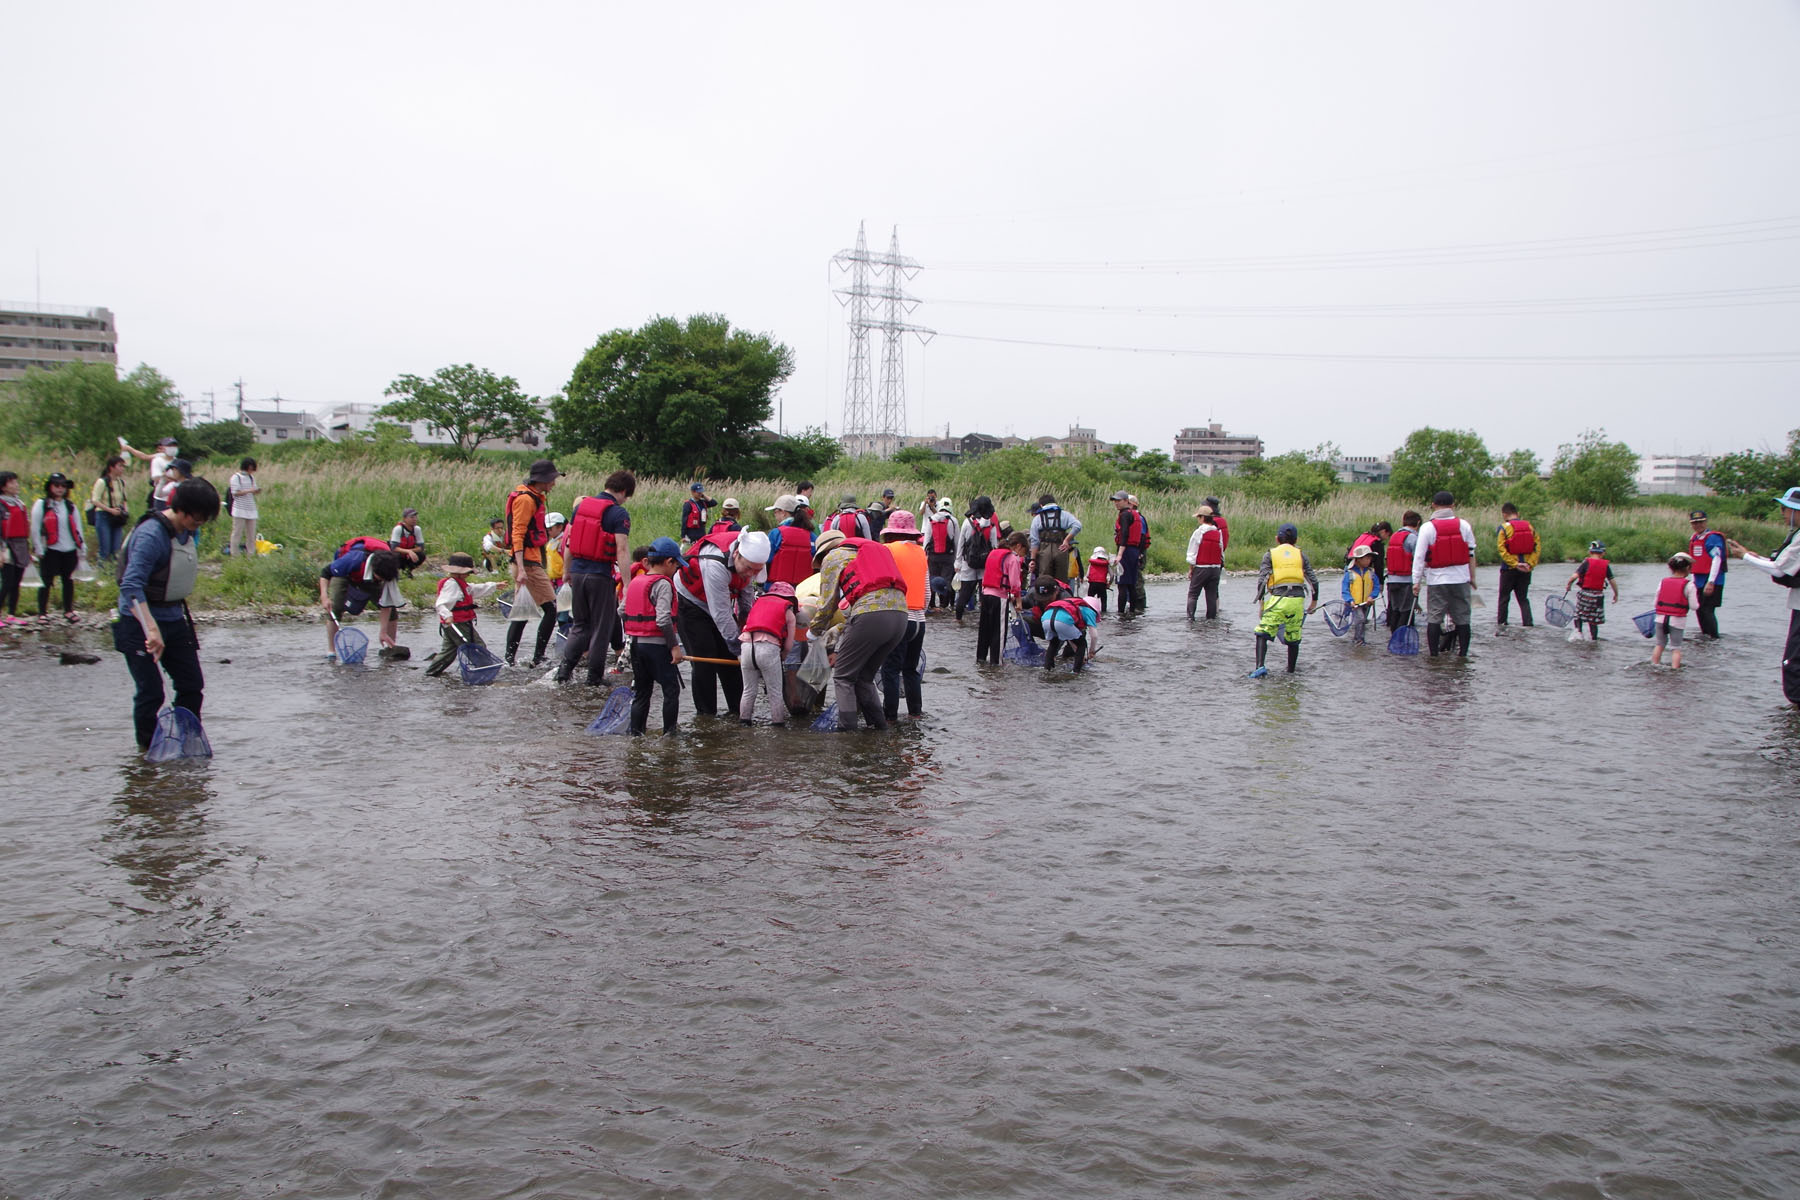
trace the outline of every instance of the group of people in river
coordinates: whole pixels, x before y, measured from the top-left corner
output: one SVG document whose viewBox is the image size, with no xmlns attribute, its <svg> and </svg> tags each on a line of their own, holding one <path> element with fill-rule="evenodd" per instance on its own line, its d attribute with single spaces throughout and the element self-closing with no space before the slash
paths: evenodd
<svg viewBox="0 0 1800 1200">
<path fill-rule="evenodd" d="M 898 506 L 892 488 L 866 507 L 848 494 L 821 515 L 805 482 L 767 507 L 772 529 L 746 529 L 736 498 L 715 506 L 701 483 L 692 484 L 676 532 L 632 548 L 629 508 L 638 482 L 629 470 L 609 474 L 598 496 L 579 497 L 566 518 L 548 507 L 561 473 L 547 458 L 533 463 L 483 542 L 483 559 L 511 576 L 506 662 L 515 664 L 528 625 L 536 623 L 529 666 L 550 666 L 554 682 L 604 685 L 610 668 L 631 678 L 630 732 L 645 733 L 654 694 L 660 687 L 663 731 L 675 731 L 685 662 L 696 713 L 753 722 L 760 704 L 774 725 L 834 698 L 837 728 L 881 730 L 900 717 L 921 715 L 926 622 L 934 611 L 961 622 L 975 611 L 977 663 L 999 663 L 1009 635 L 1026 643 L 1047 669 L 1083 670 L 1098 649 L 1095 630 L 1116 588 L 1119 613 L 1142 613 L 1150 524 L 1129 492 L 1114 493 L 1113 546 L 1080 557 L 1081 521 L 1045 492 L 1020 531 L 982 495 L 957 514 L 951 499 L 930 492 L 916 510 Z M 177 705 L 199 716 L 204 686 L 187 598 L 198 574 L 197 533 L 221 513 L 214 485 L 181 470 L 171 442 L 143 516 L 118 546 L 119 604 L 112 637 L 138 687 L 133 716 L 140 744 L 148 744 L 170 677 Z M 1379 521 L 1346 549 L 1337 595 L 1353 642 L 1364 642 L 1381 599 L 1390 633 L 1422 622 L 1429 654 L 1468 655 L 1479 557 L 1476 534 L 1447 491 L 1434 496 L 1430 517 L 1406 511 L 1398 529 Z M 1653 661 L 1679 666 L 1688 621 L 1714 639 L 1729 560 L 1740 559 L 1789 587 L 1790 626 L 1782 665 L 1784 695 L 1800 705 L 1800 486 L 1779 497 L 1790 535 L 1776 553 L 1761 557 L 1711 528 L 1705 511 L 1692 511 L 1690 545 L 1672 556 L 1656 596 Z M 417 510 L 407 508 L 385 538 L 363 534 L 346 540 L 319 572 L 319 599 L 330 639 L 346 617 L 376 608 L 382 646 L 398 648 L 399 577 L 427 564 L 427 546 Z M 1293 524 L 1283 524 L 1257 566 L 1253 678 L 1267 677 L 1269 648 L 1282 642 L 1289 672 L 1296 669 L 1307 616 L 1321 603 L 1319 575 Z M 67 477 L 51 475 L 43 499 L 25 509 L 14 473 L 0 472 L 10 616 L 23 561 L 45 570 L 39 606 L 82 536 Z M 481 645 L 476 611 L 503 583 L 474 581 L 477 559 L 459 550 L 447 556 L 435 599 L 441 641 L 426 674 L 443 674 L 466 645 Z M 1497 623 L 1535 623 L 1529 588 L 1543 548 L 1537 530 L 1508 503 L 1494 537 L 1501 571 Z M 1216 620 L 1230 528 L 1217 498 L 1207 497 L 1188 540 L 1187 620 Z M 1603 543 L 1595 541 L 1563 586 L 1574 598 L 1571 637 L 1597 638 L 1618 590 Z M 97 509 L 126 511 L 115 457 L 96 485 Z M 228 494 L 254 496 L 254 461 L 246 459 Z M 233 543 L 255 545 L 254 525 L 234 530 Z M 558 624 L 566 635 L 551 659 Z"/>
</svg>

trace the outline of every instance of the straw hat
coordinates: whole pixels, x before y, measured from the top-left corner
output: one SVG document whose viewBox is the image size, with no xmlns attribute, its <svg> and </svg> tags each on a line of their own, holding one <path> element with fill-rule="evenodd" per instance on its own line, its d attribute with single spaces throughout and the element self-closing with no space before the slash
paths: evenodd
<svg viewBox="0 0 1800 1200">
<path fill-rule="evenodd" d="M 836 528 L 831 528 L 820 534 L 816 542 L 813 555 L 814 563 L 818 562 L 831 550 L 837 547 L 846 540 L 844 534 Z"/>
</svg>

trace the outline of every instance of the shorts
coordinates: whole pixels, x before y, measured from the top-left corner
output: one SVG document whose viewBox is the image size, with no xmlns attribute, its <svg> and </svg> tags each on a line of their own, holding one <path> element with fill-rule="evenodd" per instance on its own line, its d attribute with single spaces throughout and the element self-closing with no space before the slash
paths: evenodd
<svg viewBox="0 0 1800 1200">
<path fill-rule="evenodd" d="M 1301 596 L 1268 595 L 1264 599 L 1262 613 L 1257 626 L 1257 633 L 1291 644 L 1300 642 L 1307 601 Z"/>
<path fill-rule="evenodd" d="M 408 604 L 395 581 L 386 581 L 378 594 L 373 595 L 359 586 L 353 587 L 346 577 L 333 577 L 328 582 L 328 596 L 334 618 L 341 619 L 345 614 L 358 615 L 373 601 L 378 608 L 398 609 Z"/>
<path fill-rule="evenodd" d="M 1684 627 L 1672 625 L 1668 619 L 1664 618 L 1658 621 L 1655 626 L 1654 641 L 1655 646 L 1680 650 L 1684 637 Z"/>
<path fill-rule="evenodd" d="M 524 588 L 540 607 L 555 607 L 555 589 L 544 565 L 539 562 L 527 562 L 524 567 Z"/>
</svg>

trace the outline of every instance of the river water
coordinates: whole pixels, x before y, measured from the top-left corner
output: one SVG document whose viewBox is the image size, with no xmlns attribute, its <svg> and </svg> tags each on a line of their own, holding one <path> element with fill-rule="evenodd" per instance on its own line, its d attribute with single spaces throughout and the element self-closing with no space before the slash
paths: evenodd
<svg viewBox="0 0 1800 1200">
<path fill-rule="evenodd" d="M 708 723 L 672 740 L 584 736 L 598 692 L 423 679 L 418 666 L 436 633 L 414 628 L 412 664 L 325 666 L 317 626 L 245 624 L 203 630 L 211 763 L 147 767 L 130 752 L 129 683 L 119 659 L 62 667 L 34 641 L 6 640 L 0 662 L 11 721 L 0 912 L 7 1019 L 0 1027 L 0 1196 L 643 1197 L 655 1196 L 1790 1197 L 1800 1194 L 1800 724 L 1779 700 L 1780 591 L 1747 571 L 1732 580 L 1721 644 L 1697 647 L 1682 673 L 1652 670 L 1630 622 L 1661 570 L 1622 568 L 1625 593 L 1599 646 L 1571 646 L 1556 629 L 1481 630 L 1470 661 L 1402 659 L 1332 640 L 1314 616 L 1297 675 L 1250 682 L 1251 584 L 1228 580 L 1225 623 L 1188 627 L 1179 584 L 1153 586 L 1148 615 L 1104 624 L 1104 658 L 1085 676 L 973 667 L 974 624 L 931 623 L 925 718 L 887 735 L 836 736 Z"/>
</svg>

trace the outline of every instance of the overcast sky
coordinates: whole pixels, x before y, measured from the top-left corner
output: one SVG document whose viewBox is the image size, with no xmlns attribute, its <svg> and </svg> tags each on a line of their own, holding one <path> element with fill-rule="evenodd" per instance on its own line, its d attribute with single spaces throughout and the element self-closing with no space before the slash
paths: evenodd
<svg viewBox="0 0 1800 1200">
<path fill-rule="evenodd" d="M 1107 439 L 1168 449 L 1179 427 L 1213 420 L 1284 450 L 1333 441 L 1349 453 L 1384 454 L 1421 423 L 1477 429 L 1497 453 L 1528 446 L 1546 457 L 1589 425 L 1653 454 L 1778 445 L 1800 415 L 1800 5 L 1766 0 L 1583 3 L 751 4 L 435 3 L 14 5 L 5 20 L 8 166 L 0 197 L 0 300 L 60 303 L 113 308 L 122 367 L 145 361 L 224 410 L 232 382 L 312 408 L 375 400 L 392 378 L 466 360 L 515 377 L 535 395 L 557 391 L 598 334 L 661 314 L 716 312 L 792 346 L 798 367 L 782 393 L 786 427 L 841 422 L 847 338 L 832 260 L 866 220 L 870 244 L 918 259 L 912 320 L 941 334 L 906 351 L 911 429 L 1059 434 L 1078 419 Z"/>
</svg>

